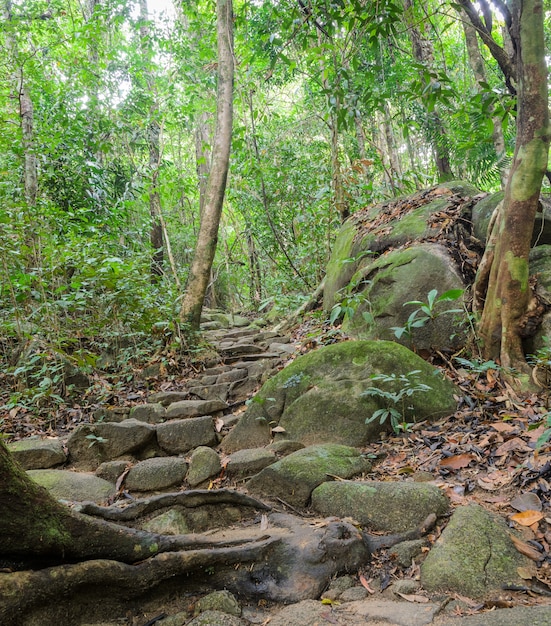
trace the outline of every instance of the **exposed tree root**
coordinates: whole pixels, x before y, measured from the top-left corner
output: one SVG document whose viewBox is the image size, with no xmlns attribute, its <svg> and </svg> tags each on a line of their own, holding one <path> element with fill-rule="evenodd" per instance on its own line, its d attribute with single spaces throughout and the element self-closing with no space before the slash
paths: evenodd
<svg viewBox="0 0 551 626">
<path fill-rule="evenodd" d="M 201 506 L 217 504 L 229 504 L 254 508 L 258 510 L 270 510 L 269 506 L 258 500 L 244 494 L 228 489 L 218 490 L 193 490 L 159 495 L 133 502 L 124 507 L 117 506 L 103 507 L 91 502 L 85 502 L 77 507 L 78 512 L 107 520 L 118 522 L 124 522 L 133 521 L 160 509 L 176 506 L 183 506 L 189 508 L 196 508 Z"/>
<path fill-rule="evenodd" d="M 0 574 L 0 624 L 19 624 L 23 622 L 25 613 L 32 613 L 37 606 L 47 607 L 49 603 L 65 599 L 80 591 L 89 591 L 95 588 L 107 596 L 116 597 L 122 604 L 129 598 L 136 597 L 157 586 L 168 579 L 206 568 L 217 567 L 232 568 L 239 564 L 262 561 L 267 550 L 279 540 L 276 536 L 260 539 L 251 539 L 250 543 L 236 547 L 221 547 L 180 552 L 170 552 L 162 553 L 136 564 L 127 564 L 111 560 L 93 560 L 74 564 L 57 566 L 36 571 L 27 571 Z"/>
</svg>

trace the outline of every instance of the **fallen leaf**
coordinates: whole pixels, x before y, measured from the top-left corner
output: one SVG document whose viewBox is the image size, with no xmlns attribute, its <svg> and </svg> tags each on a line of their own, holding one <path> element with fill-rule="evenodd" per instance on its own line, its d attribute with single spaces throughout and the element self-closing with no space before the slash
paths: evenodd
<svg viewBox="0 0 551 626">
<path fill-rule="evenodd" d="M 527 492 L 517 496 L 511 501 L 510 506 L 518 511 L 542 511 L 542 504 L 540 499 L 537 494 L 531 492 Z"/>
<path fill-rule="evenodd" d="M 405 594 L 397 592 L 399 593 L 395 594 L 410 602 L 424 603 L 428 603 L 430 601 L 427 597 L 415 594 Z"/>
<path fill-rule="evenodd" d="M 517 427 L 509 423 L 503 422 L 498 422 L 491 424 L 491 428 L 501 433 L 509 433 L 514 431 L 517 430 Z"/>
<path fill-rule="evenodd" d="M 517 567 L 517 572 L 522 579 L 526 580 L 530 580 L 532 579 L 534 575 L 534 570 L 533 572 L 530 568 L 524 567 Z"/>
<path fill-rule="evenodd" d="M 221 431 L 224 426 L 224 422 L 221 418 L 217 418 L 214 423 L 215 428 L 216 432 L 221 432 Z"/>
<path fill-rule="evenodd" d="M 518 452 L 533 452 L 532 448 L 529 447 L 523 440 L 518 437 L 516 437 L 504 443 L 498 447 L 495 451 L 495 456 L 503 456 L 513 451 Z"/>
<path fill-rule="evenodd" d="M 440 467 L 451 469 L 459 469 L 469 466 L 470 462 L 476 459 L 475 455 L 469 454 L 461 454 L 453 456 L 440 460 Z"/>
<path fill-rule="evenodd" d="M 370 587 L 371 578 L 369 581 L 361 574 L 360 573 L 359 580 L 361 584 L 368 592 L 368 593 L 373 594 L 377 592 Z"/>
<path fill-rule="evenodd" d="M 510 537 L 517 551 L 531 559 L 535 561 L 540 561 L 542 556 L 540 552 L 535 548 L 531 546 L 525 542 L 519 539 L 514 535 L 511 534 Z"/>
<path fill-rule="evenodd" d="M 524 526 L 531 526 L 535 523 L 540 521 L 544 516 L 541 511 L 530 510 L 526 510 L 515 514 L 510 517 L 510 519 Z"/>
</svg>

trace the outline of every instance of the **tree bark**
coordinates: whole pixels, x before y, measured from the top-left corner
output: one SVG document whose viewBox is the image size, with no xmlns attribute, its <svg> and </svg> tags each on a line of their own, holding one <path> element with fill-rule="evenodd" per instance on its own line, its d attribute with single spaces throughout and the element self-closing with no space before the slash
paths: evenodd
<svg viewBox="0 0 551 626">
<path fill-rule="evenodd" d="M 192 330 L 198 330 L 204 301 L 217 244 L 219 226 L 224 198 L 229 165 L 233 115 L 233 78 L 234 68 L 233 45 L 233 16 L 231 0 L 217 0 L 218 72 L 217 115 L 212 160 L 205 196 L 205 203 L 193 259 L 189 274 L 180 314 L 182 322 L 187 323 Z"/>
<path fill-rule="evenodd" d="M 528 256 L 543 177 L 547 168 L 550 138 L 547 79 L 543 25 L 543 0 L 514 0 L 511 4 L 511 36 L 515 46 L 514 71 L 518 84 L 518 102 L 516 147 L 503 201 L 495 213 L 488 244 L 475 281 L 475 305 L 479 308 L 483 307 L 479 330 L 483 343 L 483 351 L 486 358 L 500 360 L 502 366 L 528 374 L 529 370 L 524 357 L 522 339 L 528 324 L 532 299 L 529 284 Z"/>
<path fill-rule="evenodd" d="M 153 54 L 149 39 L 150 35 L 148 9 L 147 0 L 140 0 L 140 44 L 146 66 L 144 70 L 149 102 L 148 146 L 149 150 L 149 171 L 151 177 L 149 195 L 149 203 L 151 220 L 150 241 L 152 251 L 151 266 L 151 279 L 154 283 L 164 274 L 163 267 L 164 256 L 163 245 L 163 230 L 160 217 L 161 213 L 161 204 L 158 186 L 160 159 L 160 148 L 161 126 L 159 122 L 159 109 L 155 92 L 155 78 L 151 68 Z"/>
<path fill-rule="evenodd" d="M 426 110 L 427 118 L 432 126 L 431 137 L 431 142 L 433 147 L 435 163 L 438 173 L 438 177 L 441 182 L 453 179 L 454 176 L 451 168 L 448 148 L 446 144 L 447 138 L 446 130 L 443 122 L 436 109 L 431 111 L 427 106 Z M 405 0 L 406 15 L 409 22 L 409 33 L 412 44 L 413 56 L 418 62 L 431 70 L 434 64 L 434 54 L 432 41 L 421 30 L 418 22 L 414 17 L 413 12 L 414 8 L 412 0 Z M 427 87 L 431 84 L 426 81 L 425 86 Z"/>
<path fill-rule="evenodd" d="M 480 89 L 480 84 L 487 83 L 487 79 L 484 61 L 479 48 L 476 30 L 469 20 L 467 14 L 465 14 L 466 18 L 462 20 L 469 63 L 476 82 Z M 498 160 L 498 164 L 503 162 L 505 154 L 505 141 L 503 133 L 503 127 L 501 118 L 497 115 L 492 115 L 493 129 L 493 139 L 494 147 Z M 508 177 L 509 172 L 507 168 L 500 166 L 500 176 L 503 188 L 505 187 Z"/>
</svg>

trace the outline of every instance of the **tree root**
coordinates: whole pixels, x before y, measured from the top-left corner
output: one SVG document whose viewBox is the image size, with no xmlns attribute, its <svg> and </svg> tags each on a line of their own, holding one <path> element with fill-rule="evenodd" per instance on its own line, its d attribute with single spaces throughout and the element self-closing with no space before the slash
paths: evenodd
<svg viewBox="0 0 551 626">
<path fill-rule="evenodd" d="M 122 606 L 125 600 L 139 596 L 171 578 L 214 567 L 234 568 L 239 564 L 262 561 L 265 554 L 280 539 L 276 537 L 265 537 L 257 539 L 250 539 L 249 543 L 234 547 L 213 547 L 208 549 L 161 553 L 137 564 L 127 564 L 112 560 L 103 559 L 53 567 L 35 571 L 26 571 L 0 574 L 0 624 L 23 624 L 23 614 L 32 613 L 38 606 L 47 611 L 48 605 L 70 597 L 80 592 L 90 593 L 90 589 L 95 589 L 103 595 L 115 598 Z"/>
<path fill-rule="evenodd" d="M 244 494 L 228 489 L 218 490 L 193 490 L 159 495 L 133 502 L 123 508 L 116 506 L 104 507 L 91 502 L 84 502 L 74 509 L 80 513 L 116 522 L 127 522 L 136 520 L 141 517 L 161 509 L 176 506 L 183 506 L 189 508 L 196 508 L 202 506 L 216 504 L 229 504 L 254 508 L 260 510 L 271 510 L 271 507 L 260 501 Z"/>
</svg>

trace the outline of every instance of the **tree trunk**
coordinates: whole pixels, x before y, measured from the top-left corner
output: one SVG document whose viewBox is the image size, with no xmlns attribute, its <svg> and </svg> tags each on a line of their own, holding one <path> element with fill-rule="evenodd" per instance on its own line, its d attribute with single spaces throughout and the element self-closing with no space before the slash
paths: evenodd
<svg viewBox="0 0 551 626">
<path fill-rule="evenodd" d="M 451 169 L 447 144 L 447 134 L 444 125 L 440 116 L 436 110 L 430 110 L 426 107 L 427 118 L 432 128 L 430 132 L 430 140 L 433 148 L 435 163 L 437 168 L 439 181 L 444 181 L 453 179 L 453 173 Z M 412 0 L 405 0 L 404 4 L 406 11 L 406 15 L 409 22 L 409 31 L 413 52 L 413 56 L 418 63 L 423 65 L 430 70 L 434 65 L 434 54 L 432 42 L 421 29 L 425 23 L 417 20 L 413 13 L 414 9 Z M 425 87 L 429 87 L 429 83 L 423 78 L 425 82 Z"/>
<path fill-rule="evenodd" d="M 145 64 L 145 77 L 150 105 L 148 113 L 149 117 L 148 132 L 149 164 L 149 170 L 151 178 L 149 194 L 149 200 L 151 221 L 150 242 L 152 251 L 151 266 L 151 281 L 156 282 L 163 273 L 163 263 L 164 259 L 163 244 L 163 230 L 160 218 L 161 212 L 161 205 L 158 184 L 160 160 L 160 148 L 161 126 L 159 122 L 159 110 L 155 90 L 155 78 L 151 68 L 153 52 L 149 40 L 150 35 L 148 9 L 147 0 L 140 0 L 140 38 L 141 48 Z"/>
<path fill-rule="evenodd" d="M 543 0 L 515 0 L 511 5 L 511 34 L 516 50 L 514 62 L 518 86 L 518 103 L 516 147 L 503 201 L 496 213 L 488 244 L 475 281 L 475 304 L 483 308 L 479 331 L 485 357 L 489 359 L 499 359 L 504 367 L 516 369 L 527 374 L 529 369 L 524 358 L 522 339 L 529 325 L 531 298 L 528 261 L 534 222 L 539 200 L 542 180 L 547 168 L 550 136 L 543 22 Z"/>
<path fill-rule="evenodd" d="M 234 68 L 233 45 L 233 17 L 231 0 L 217 0 L 218 72 L 217 115 L 212 160 L 205 196 L 205 204 L 201 219 L 197 242 L 180 313 L 182 322 L 187 323 L 194 331 L 199 329 L 201 314 L 216 249 L 221 215 L 229 166 L 233 113 L 233 74 Z"/>
<path fill-rule="evenodd" d="M 480 85 L 487 82 L 484 60 L 480 52 L 475 28 L 468 20 L 468 14 L 465 19 L 462 20 L 469 63 L 476 82 L 480 89 Z M 498 164 L 503 162 L 505 154 L 505 141 L 503 133 L 503 127 L 501 118 L 497 115 L 492 115 L 493 129 L 493 139 L 494 147 L 498 160 Z M 505 187 L 508 177 L 508 169 L 500 165 L 500 176 L 503 188 Z"/>
</svg>

